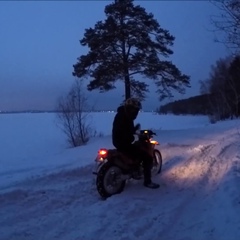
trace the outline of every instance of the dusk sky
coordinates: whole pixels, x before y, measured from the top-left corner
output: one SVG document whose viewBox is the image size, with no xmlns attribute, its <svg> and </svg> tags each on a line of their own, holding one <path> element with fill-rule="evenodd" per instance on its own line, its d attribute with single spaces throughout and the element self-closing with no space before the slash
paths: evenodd
<svg viewBox="0 0 240 240">
<path fill-rule="evenodd" d="M 79 56 L 87 53 L 88 49 L 81 46 L 79 41 L 83 36 L 85 29 L 91 27 L 99 20 L 105 20 L 104 7 L 113 1 L 0 1 L 0 111 L 9 110 L 51 110 L 55 108 L 58 97 L 67 92 L 74 81 L 72 65 L 76 63 Z M 214 42 L 214 36 L 213 27 L 210 23 L 210 16 L 219 13 L 217 8 L 207 1 L 136 1 L 135 4 L 140 4 L 148 12 L 152 12 L 162 28 L 169 30 L 172 35 L 176 37 L 173 48 L 174 53 L 170 59 L 183 73 L 191 76 L 191 88 L 187 90 L 185 95 L 174 94 L 176 99 L 185 98 L 199 94 L 199 81 L 207 78 L 212 64 L 221 57 L 225 57 L 228 53 L 224 45 Z M 122 83 L 118 83 L 118 89 L 105 93 L 98 93 L 98 90 L 87 92 L 90 103 L 94 105 L 96 109 L 116 109 L 123 98 L 124 91 Z M 160 105 L 153 85 L 147 99 L 143 104 L 144 110 L 154 110 Z"/>
</svg>

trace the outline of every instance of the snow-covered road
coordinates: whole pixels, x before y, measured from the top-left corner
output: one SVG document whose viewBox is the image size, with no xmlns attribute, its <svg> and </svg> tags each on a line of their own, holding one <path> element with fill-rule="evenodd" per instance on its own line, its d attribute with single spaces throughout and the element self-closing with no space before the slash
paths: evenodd
<svg viewBox="0 0 240 240">
<path fill-rule="evenodd" d="M 164 163 L 162 173 L 154 179 L 161 184 L 160 189 L 156 190 L 144 188 L 141 181 L 129 181 L 123 193 L 114 196 L 104 201 L 100 199 L 95 188 L 94 179 L 91 173 L 92 165 L 60 170 L 53 173 L 48 173 L 21 181 L 12 188 L 5 189 L 0 196 L 0 240 L 51 240 L 56 239 L 69 240 L 114 239 L 125 240 L 132 239 L 191 240 L 213 239 L 220 240 L 237 240 L 240 236 L 240 195 L 239 182 L 240 170 L 239 166 L 240 154 L 240 135 L 234 127 L 222 132 L 216 132 L 210 137 L 200 130 L 191 135 L 189 130 L 182 130 L 179 139 L 171 138 L 171 134 L 167 135 L 168 141 L 160 147 L 164 157 Z M 104 141 L 103 137 L 98 141 Z"/>
</svg>

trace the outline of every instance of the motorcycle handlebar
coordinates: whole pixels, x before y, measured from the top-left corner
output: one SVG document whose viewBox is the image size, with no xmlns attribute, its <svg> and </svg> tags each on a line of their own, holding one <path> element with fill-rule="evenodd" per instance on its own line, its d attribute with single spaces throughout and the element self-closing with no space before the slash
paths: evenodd
<svg viewBox="0 0 240 240">
<path fill-rule="evenodd" d="M 141 135 L 148 134 L 151 136 L 155 136 L 154 135 L 156 136 L 157 134 L 151 130 L 139 130 L 138 132 L 137 130 L 135 134 L 139 136 Z"/>
</svg>

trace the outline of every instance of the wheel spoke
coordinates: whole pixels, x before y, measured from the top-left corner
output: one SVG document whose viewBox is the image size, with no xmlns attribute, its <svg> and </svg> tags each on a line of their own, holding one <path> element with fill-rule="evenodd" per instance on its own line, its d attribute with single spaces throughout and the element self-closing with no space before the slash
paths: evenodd
<svg viewBox="0 0 240 240">
<path fill-rule="evenodd" d="M 123 182 L 118 180 L 121 179 L 121 169 L 115 166 L 112 166 L 114 167 L 109 168 L 108 172 L 107 170 L 104 179 L 104 183 L 106 190 L 109 194 L 114 194 L 118 192 L 121 187 L 122 183 Z"/>
</svg>

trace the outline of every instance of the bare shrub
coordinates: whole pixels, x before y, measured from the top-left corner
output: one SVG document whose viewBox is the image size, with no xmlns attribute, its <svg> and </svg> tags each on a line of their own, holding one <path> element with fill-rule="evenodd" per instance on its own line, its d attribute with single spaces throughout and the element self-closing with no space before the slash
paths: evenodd
<svg viewBox="0 0 240 240">
<path fill-rule="evenodd" d="M 58 125 L 63 131 L 67 137 L 67 140 L 70 146 L 74 147 L 83 145 L 87 143 L 92 135 L 93 135 L 94 131 L 90 123 L 90 117 L 89 113 L 90 107 L 89 109 L 87 98 L 83 90 L 82 84 L 81 84 L 80 80 L 76 80 L 72 86 L 70 90 L 67 95 L 62 97 L 58 100 L 57 107 L 57 117 L 59 121 Z"/>
</svg>

